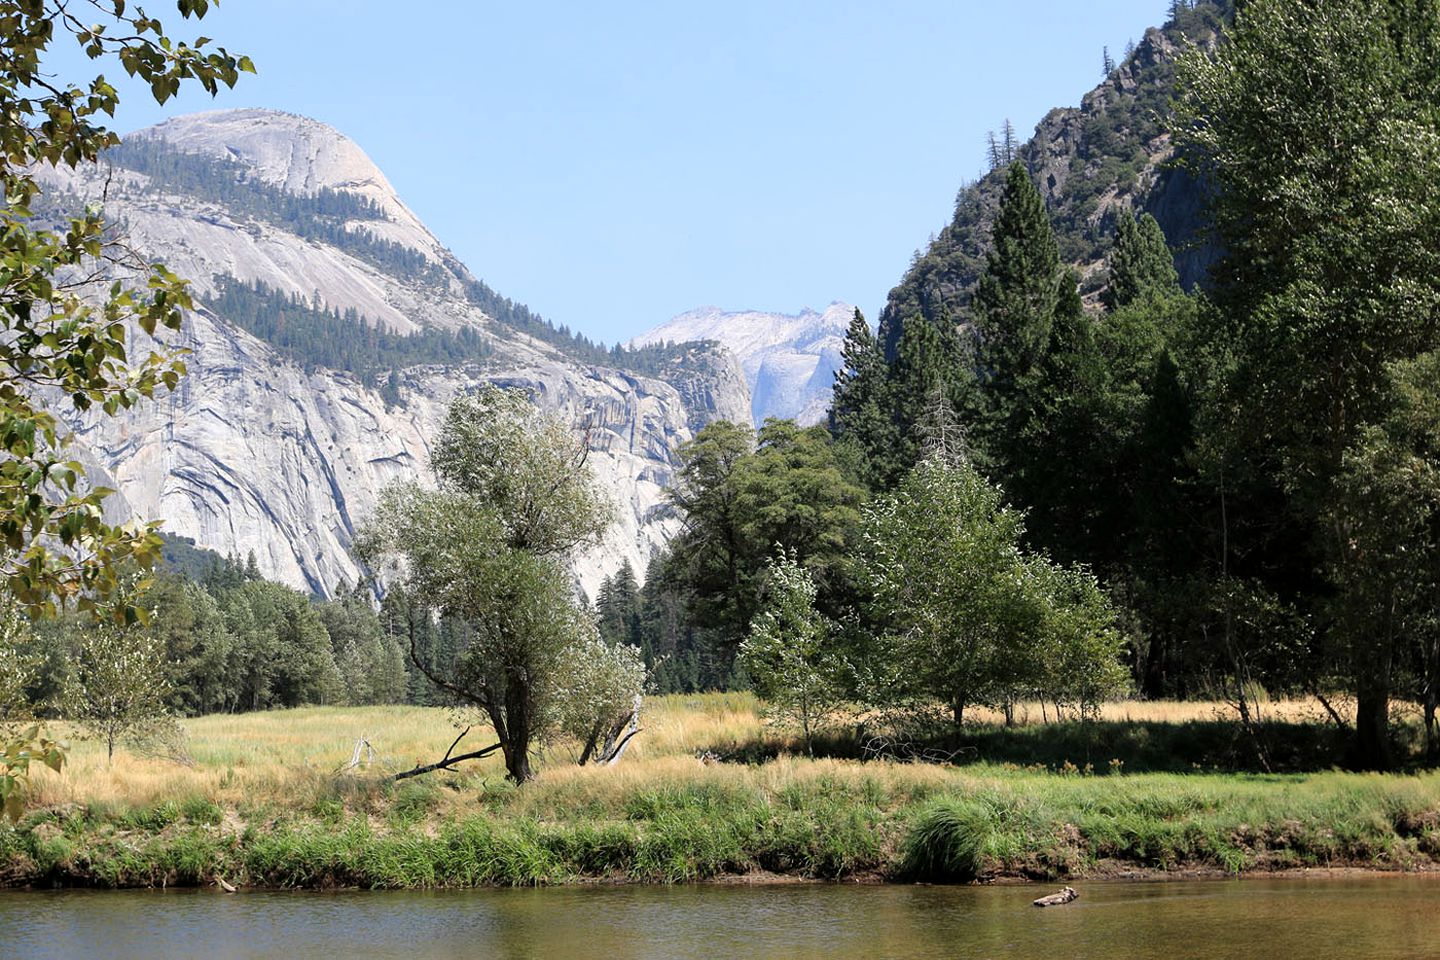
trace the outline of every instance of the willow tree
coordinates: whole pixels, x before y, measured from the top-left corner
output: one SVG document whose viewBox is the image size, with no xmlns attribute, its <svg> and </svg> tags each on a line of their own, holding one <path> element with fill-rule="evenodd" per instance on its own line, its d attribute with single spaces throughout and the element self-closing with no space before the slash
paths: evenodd
<svg viewBox="0 0 1440 960">
<path fill-rule="evenodd" d="M 470 642 L 449 665 L 432 663 L 412 645 L 409 658 L 417 670 L 459 703 L 478 709 L 495 729 L 497 744 L 464 757 L 502 750 L 508 775 L 516 782 L 532 780 L 531 747 L 556 727 L 575 649 L 595 638 L 594 620 L 575 595 L 567 562 L 577 548 L 596 542 L 610 522 L 613 507 L 584 463 L 588 445 L 555 418 L 540 412 L 523 393 L 487 385 L 453 401 L 431 458 L 438 489 L 430 490 L 415 482 L 397 483 L 382 491 L 378 507 L 358 538 L 361 556 L 375 564 L 388 564 L 392 578 L 410 597 L 438 615 L 463 620 L 472 626 Z"/>
</svg>

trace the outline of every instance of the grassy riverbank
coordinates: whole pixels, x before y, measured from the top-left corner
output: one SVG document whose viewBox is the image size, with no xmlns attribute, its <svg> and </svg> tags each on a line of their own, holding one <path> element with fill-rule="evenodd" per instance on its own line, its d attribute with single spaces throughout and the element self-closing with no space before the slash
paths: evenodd
<svg viewBox="0 0 1440 960">
<path fill-rule="evenodd" d="M 668 697 L 655 702 L 632 752 L 615 769 L 576 768 L 565 749 L 551 749 L 537 783 L 515 789 L 488 758 L 467 772 L 389 784 L 382 773 L 439 757 L 453 736 L 443 711 L 414 708 L 310 709 L 189 721 L 194 768 L 120 755 L 110 767 L 93 744 L 76 744 L 66 773 L 37 777 L 28 818 L 16 829 L 0 826 L 0 884 L 176 885 L 227 881 L 252 885 L 400 887 L 556 883 L 586 880 L 693 881 L 764 871 L 802 878 L 884 880 L 1013 877 L 1053 879 L 1148 871 L 1242 872 L 1312 866 L 1426 870 L 1440 864 L 1440 774 L 1367 776 L 1329 771 L 1270 774 L 1214 769 L 1203 758 L 1244 755 L 1210 709 L 1191 705 L 1119 705 L 1101 725 L 1040 724 L 1014 731 L 979 727 L 972 738 L 980 756 L 959 766 L 795 757 L 765 729 L 748 696 Z M 1324 729 L 1297 706 L 1275 709 L 1286 736 L 1305 744 L 1325 743 Z M 377 749 L 379 765 L 341 773 L 362 736 Z M 742 757 L 778 757 L 753 763 L 699 761 L 700 749 Z M 1158 750 L 1155 743 L 1187 746 L 1191 759 Z M 1284 753 L 1301 763 L 1312 746 Z"/>
</svg>

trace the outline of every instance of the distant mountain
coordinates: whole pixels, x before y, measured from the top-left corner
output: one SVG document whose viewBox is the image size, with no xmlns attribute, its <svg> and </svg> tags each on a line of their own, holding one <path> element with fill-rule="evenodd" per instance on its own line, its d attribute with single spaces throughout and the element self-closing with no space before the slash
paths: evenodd
<svg viewBox="0 0 1440 960">
<path fill-rule="evenodd" d="M 481 283 L 427 230 L 356 143 L 318 121 L 268 110 L 235 110 L 182 117 L 131 135 L 94 168 L 43 170 L 47 210 L 57 216 L 98 199 L 134 251 L 192 280 L 199 308 L 181 332 L 190 371 L 177 390 L 116 419 L 92 416 L 73 419 L 78 454 L 102 482 L 118 490 L 114 510 L 165 520 L 167 530 L 223 555 L 256 556 L 262 574 L 325 595 L 365 574 L 348 550 L 380 487 L 396 477 L 428 478 L 429 450 L 450 398 L 484 380 L 519 387 L 591 438 L 589 464 L 621 508 L 606 541 L 580 559 L 575 574 L 589 594 L 626 559 L 639 571 L 678 526 L 663 500 L 674 449 L 710 420 L 748 416 L 749 393 L 735 359 L 712 345 L 611 351 L 546 321 Z"/>
<path fill-rule="evenodd" d="M 828 410 L 835 371 L 841 366 L 841 347 L 855 307 L 834 301 L 820 314 L 808 308 L 794 315 L 753 311 L 729 312 L 709 306 L 679 315 L 629 342 L 631 347 L 690 342 L 716 341 L 737 357 L 751 391 L 751 419 L 757 427 L 768 417 L 793 418 L 805 426 L 823 421 Z"/>
</svg>

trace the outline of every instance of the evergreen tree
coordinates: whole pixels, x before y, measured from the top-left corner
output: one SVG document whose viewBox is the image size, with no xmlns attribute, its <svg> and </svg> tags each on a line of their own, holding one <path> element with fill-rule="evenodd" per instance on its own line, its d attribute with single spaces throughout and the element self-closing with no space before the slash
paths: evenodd
<svg viewBox="0 0 1440 960">
<path fill-rule="evenodd" d="M 885 473 L 882 465 L 897 441 L 889 397 L 889 370 L 879 343 L 858 308 L 849 326 L 842 349 L 842 366 L 836 373 L 828 422 L 832 436 L 856 455 L 860 479 L 868 486 L 876 490 L 882 485 Z"/>
<path fill-rule="evenodd" d="M 1101 410 L 1105 371 L 1096 341 L 1094 323 L 1085 312 L 1078 291 L 1078 278 L 1068 271 L 1051 322 L 1047 346 L 1031 376 L 1024 397 L 1023 429 L 1005 438 L 999 449 L 1005 453 L 1006 483 L 1016 501 L 1030 510 L 1028 535 L 1031 543 L 1050 552 L 1062 561 L 1096 563 L 1117 531 L 1100 521 L 1114 488 L 1109 468 L 1116 451 L 1104 443 Z"/>
<path fill-rule="evenodd" d="M 597 624 L 601 637 L 611 644 L 626 644 L 637 647 L 641 646 L 639 625 L 641 610 L 640 588 L 631 565 L 626 559 L 614 576 L 605 578 L 597 595 Z"/>
<path fill-rule="evenodd" d="M 888 449 L 869 468 L 880 481 L 876 489 L 891 489 L 919 460 L 927 439 L 927 411 L 939 396 L 955 410 L 964 410 L 973 386 L 970 358 L 964 354 L 955 334 L 917 315 L 903 326 L 894 362 L 891 366 L 888 398 L 891 409 L 892 439 Z M 929 421 L 935 422 L 932 410 Z"/>
<path fill-rule="evenodd" d="M 1114 72 L 1116 68 L 1116 64 L 1109 53 L 1108 46 L 1102 48 L 1102 76 L 1108 79 Z"/>
<path fill-rule="evenodd" d="M 692 693 L 714 685 L 706 682 L 702 665 L 705 649 L 700 630 L 689 613 L 688 592 L 681 567 L 668 550 L 651 559 L 642 591 L 641 648 L 646 665 L 651 667 L 655 693 Z"/>
<path fill-rule="evenodd" d="M 1100 299 L 1109 310 L 1130 305 L 1147 297 L 1172 295 L 1179 292 L 1180 288 L 1173 258 L 1160 225 L 1149 213 L 1142 213 L 1137 219 L 1133 214 L 1123 213 L 1118 217 L 1115 244 L 1109 259 L 1109 282 Z"/>
<path fill-rule="evenodd" d="M 1012 123 L 1008 117 L 1003 121 L 1001 142 L 1002 152 L 1001 160 L 1003 165 L 1014 163 L 1017 159 L 1019 147 L 1019 141 Z"/>
<path fill-rule="evenodd" d="M 1017 161 L 1010 166 L 985 271 L 976 290 L 973 307 L 983 419 L 982 446 L 991 457 L 1007 458 L 1006 444 L 1011 444 L 1023 433 L 1031 413 L 1028 391 L 1049 343 L 1064 280 L 1069 276 L 1061 270 L 1056 241 L 1041 197 L 1025 167 Z"/>
</svg>

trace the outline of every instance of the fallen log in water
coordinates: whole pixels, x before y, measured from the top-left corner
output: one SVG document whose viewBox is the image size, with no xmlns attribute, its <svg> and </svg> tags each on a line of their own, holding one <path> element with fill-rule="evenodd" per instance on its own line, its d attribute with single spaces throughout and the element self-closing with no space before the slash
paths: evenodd
<svg viewBox="0 0 1440 960">
<path fill-rule="evenodd" d="M 1034 900 L 1033 905 L 1037 907 L 1046 907 L 1066 904 L 1078 899 L 1079 895 L 1073 888 L 1066 886 L 1060 892 Z"/>
</svg>

